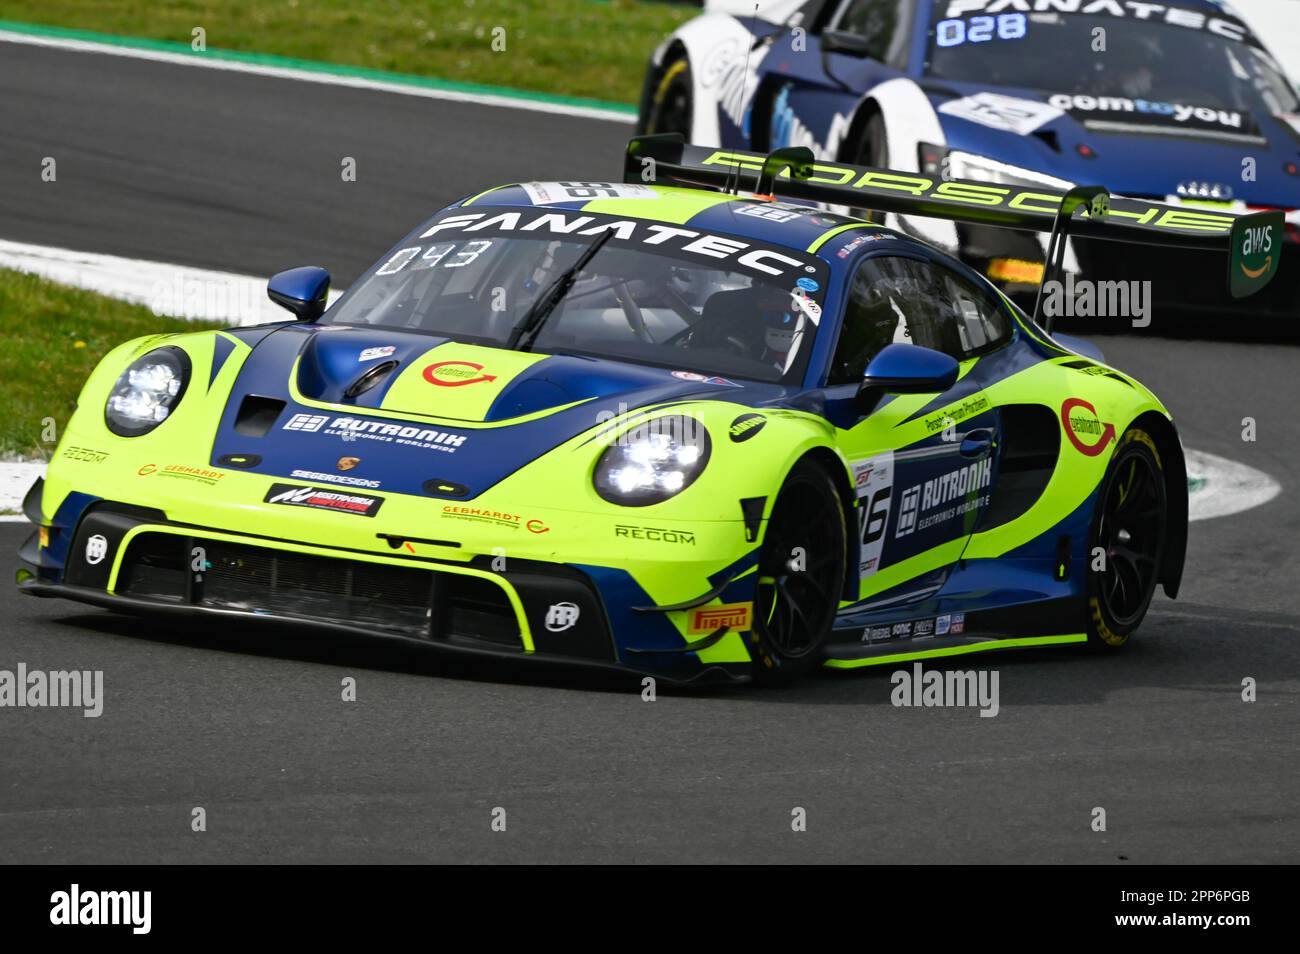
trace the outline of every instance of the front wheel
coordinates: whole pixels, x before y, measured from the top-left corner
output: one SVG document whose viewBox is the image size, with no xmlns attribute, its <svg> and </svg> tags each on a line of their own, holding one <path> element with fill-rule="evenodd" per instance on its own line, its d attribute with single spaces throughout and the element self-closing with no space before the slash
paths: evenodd
<svg viewBox="0 0 1300 954">
<path fill-rule="evenodd" d="M 846 573 L 846 527 L 843 507 L 831 477 L 822 468 L 804 461 L 792 470 L 776 499 L 760 551 L 751 646 L 755 681 L 767 685 L 786 685 L 816 666 L 834 622 Z"/>
<path fill-rule="evenodd" d="M 686 140 L 690 142 L 693 126 L 693 115 L 692 80 L 689 62 L 684 54 L 669 62 L 660 76 L 651 97 L 644 123 L 644 132 L 648 134 L 681 133 Z"/>
<path fill-rule="evenodd" d="M 887 135 L 884 117 L 879 113 L 873 113 L 868 120 L 855 150 L 854 159 L 855 164 L 882 169 L 888 169 L 889 157 Z M 885 222 L 885 213 L 868 208 L 850 207 L 850 215 L 882 226 Z"/>
<path fill-rule="evenodd" d="M 1123 434 L 1100 488 L 1088 558 L 1089 642 L 1098 648 L 1111 649 L 1123 646 L 1145 616 L 1157 584 L 1163 558 L 1168 524 L 1168 505 L 1165 480 L 1159 452 L 1151 435 L 1134 427 Z"/>
</svg>

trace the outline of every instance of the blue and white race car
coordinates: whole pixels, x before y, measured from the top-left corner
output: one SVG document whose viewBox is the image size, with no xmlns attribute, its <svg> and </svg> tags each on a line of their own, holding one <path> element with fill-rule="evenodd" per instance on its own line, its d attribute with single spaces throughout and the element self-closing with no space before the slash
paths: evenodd
<svg viewBox="0 0 1300 954">
<path fill-rule="evenodd" d="M 1234 211 L 1283 209 L 1288 223 L 1279 280 L 1252 305 L 1252 312 L 1294 313 L 1300 283 L 1300 220 L 1300 104 L 1293 83 L 1241 16 L 1216 0 L 829 0 L 766 2 L 755 18 L 752 2 L 714 2 L 709 11 L 679 28 L 653 53 L 639 110 L 641 132 L 681 132 L 690 142 L 763 151 L 794 145 L 810 147 L 819 159 L 1022 187 L 1036 185 L 1065 190 L 1075 183 L 1102 183 L 1115 195 Z M 1156 279 L 1156 296 L 1179 305 L 1223 310 L 1232 306 L 1216 267 L 1183 254 L 1125 255 L 1110 244 L 1074 240 L 1066 256 L 1066 269 L 1113 280 Z M 1010 292 L 1035 287 L 1043 275 L 1044 248 L 1041 236 L 911 218 L 888 223 L 955 252 Z"/>
</svg>

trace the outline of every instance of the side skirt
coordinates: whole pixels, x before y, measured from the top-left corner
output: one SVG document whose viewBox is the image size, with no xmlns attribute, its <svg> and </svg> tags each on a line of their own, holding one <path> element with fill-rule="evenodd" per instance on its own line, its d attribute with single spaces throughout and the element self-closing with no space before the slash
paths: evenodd
<svg viewBox="0 0 1300 954">
<path fill-rule="evenodd" d="M 957 637 L 924 637 L 920 639 L 900 640 L 889 645 L 862 646 L 861 654 L 846 658 L 845 647 L 835 647 L 836 658 L 828 658 L 823 665 L 833 669 L 852 669 L 870 666 L 889 665 L 927 659 L 962 655 L 988 651 L 1087 643 L 1087 633 L 1064 634 L 1009 638 L 973 635 Z"/>
</svg>

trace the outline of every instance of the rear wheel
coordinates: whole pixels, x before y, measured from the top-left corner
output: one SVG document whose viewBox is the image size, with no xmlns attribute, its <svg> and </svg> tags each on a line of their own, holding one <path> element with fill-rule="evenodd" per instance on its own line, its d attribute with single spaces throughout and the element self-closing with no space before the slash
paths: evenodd
<svg viewBox="0 0 1300 954">
<path fill-rule="evenodd" d="M 1089 554 L 1089 642 L 1100 649 L 1122 647 L 1144 618 L 1155 591 L 1164 554 L 1168 520 L 1168 505 L 1165 480 L 1159 453 L 1153 438 L 1145 431 L 1133 427 L 1124 434 L 1108 468 L 1099 493 Z"/>
<path fill-rule="evenodd" d="M 820 663 L 822 649 L 834 622 L 846 573 L 845 517 L 838 493 L 828 473 L 806 461 L 793 469 L 779 493 L 770 518 L 760 553 L 751 647 L 756 682 L 769 685 L 786 685 Z"/>
<path fill-rule="evenodd" d="M 689 62 L 684 55 L 680 55 L 667 63 L 652 94 L 645 123 L 645 133 L 650 134 L 678 132 L 689 142 L 691 138 L 693 114 L 692 80 Z"/>
</svg>

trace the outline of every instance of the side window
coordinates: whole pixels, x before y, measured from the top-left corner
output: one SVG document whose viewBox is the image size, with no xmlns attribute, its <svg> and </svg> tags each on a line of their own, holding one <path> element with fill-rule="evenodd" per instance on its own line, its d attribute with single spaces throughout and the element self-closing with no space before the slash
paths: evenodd
<svg viewBox="0 0 1300 954">
<path fill-rule="evenodd" d="M 851 283 L 842 326 L 827 381 L 829 386 L 859 382 L 868 364 L 880 350 L 890 343 L 911 343 L 941 351 L 961 360 L 993 350 L 1010 339 L 1010 320 L 997 303 L 959 277 L 941 267 L 922 260 L 893 256 L 867 258 L 857 269 Z"/>
<path fill-rule="evenodd" d="M 912 342 L 942 351 L 962 360 L 997 349 L 1011 337 L 1011 322 L 1004 309 L 994 300 L 961 277 L 938 265 L 915 260 L 911 266 L 921 276 L 918 282 L 931 306 L 934 323 L 929 329 L 922 328 Z"/>
<path fill-rule="evenodd" d="M 849 0 L 832 22 L 832 28 L 838 31 L 854 34 L 870 40 L 869 54 L 871 58 L 897 66 L 905 65 L 910 17 L 910 3 L 893 0 Z"/>
</svg>

